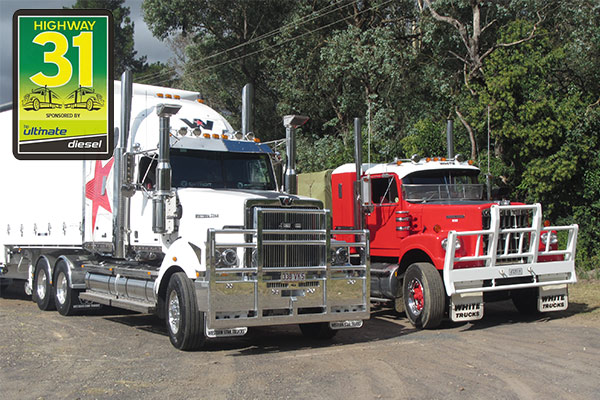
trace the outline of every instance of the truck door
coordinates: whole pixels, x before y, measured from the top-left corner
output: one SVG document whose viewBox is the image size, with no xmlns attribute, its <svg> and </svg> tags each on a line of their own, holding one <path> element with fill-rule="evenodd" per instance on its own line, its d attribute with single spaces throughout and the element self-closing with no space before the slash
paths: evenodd
<svg viewBox="0 0 600 400">
<path fill-rule="evenodd" d="M 373 204 L 373 211 L 367 215 L 367 226 L 370 231 L 371 245 L 371 249 L 385 249 L 392 250 L 395 246 L 395 212 L 398 208 L 399 202 L 398 186 L 396 176 L 392 174 L 384 174 L 380 175 L 371 175 L 371 200 Z M 389 254 L 389 256 L 394 256 L 394 254 Z"/>
</svg>

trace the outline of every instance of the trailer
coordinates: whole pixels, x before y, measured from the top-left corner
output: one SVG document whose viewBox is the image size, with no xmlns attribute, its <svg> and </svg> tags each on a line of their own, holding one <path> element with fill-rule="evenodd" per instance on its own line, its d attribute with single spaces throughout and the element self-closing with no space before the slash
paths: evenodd
<svg viewBox="0 0 600 400">
<path fill-rule="evenodd" d="M 272 163 L 274 151 L 249 132 L 235 132 L 225 118 L 199 100 L 199 93 L 131 83 L 130 75 L 124 74 L 122 82 L 115 82 L 115 114 L 122 114 L 116 123 L 114 156 L 106 161 L 19 161 L 10 154 L 9 135 L 3 135 L 0 162 L 4 200 L 0 213 L 0 285 L 21 280 L 41 310 L 56 309 L 63 317 L 103 305 L 157 315 L 165 320 L 171 343 L 180 350 L 199 349 L 207 338 L 244 335 L 251 326 L 297 324 L 308 337 L 331 338 L 339 329 L 360 327 L 369 316 L 369 287 L 368 231 L 348 230 L 355 239 L 350 243 L 332 239 L 330 213 L 320 201 L 294 194 L 296 178 L 292 160 L 288 160 L 286 191 L 279 190 Z M 294 129 L 303 119 L 293 115 L 283 119 L 289 142 L 293 144 Z M 1 126 L 12 127 L 12 111 L 0 113 Z"/>
</svg>

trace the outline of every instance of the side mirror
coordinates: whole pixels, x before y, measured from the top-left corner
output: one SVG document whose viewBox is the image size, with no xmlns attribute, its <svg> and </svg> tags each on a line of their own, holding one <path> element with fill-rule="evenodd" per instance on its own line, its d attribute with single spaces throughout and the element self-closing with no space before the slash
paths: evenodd
<svg viewBox="0 0 600 400">
<path fill-rule="evenodd" d="M 363 176 L 361 179 L 360 187 L 361 199 L 361 205 L 366 207 L 372 205 L 371 198 L 371 180 L 369 176 Z"/>
</svg>

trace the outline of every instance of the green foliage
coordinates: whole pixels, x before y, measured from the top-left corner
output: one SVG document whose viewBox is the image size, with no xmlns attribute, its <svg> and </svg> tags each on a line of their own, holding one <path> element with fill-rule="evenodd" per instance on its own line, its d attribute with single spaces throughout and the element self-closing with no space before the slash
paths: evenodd
<svg viewBox="0 0 600 400">
<path fill-rule="evenodd" d="M 125 0 L 77 0 L 71 8 L 78 9 L 106 9 L 112 12 L 114 23 L 114 75 L 117 80 L 127 67 L 133 71 L 142 71 L 146 65 L 146 56 L 136 57 L 137 51 L 134 50 L 134 40 L 133 36 L 134 30 L 134 24 L 129 17 L 130 11 L 129 7 L 124 7 Z"/>
<path fill-rule="evenodd" d="M 178 86 L 200 91 L 213 107 L 226 111 L 235 127 L 239 127 L 240 93 L 246 82 L 255 83 L 255 131 L 264 141 L 285 136 L 280 117 L 287 114 L 305 114 L 311 118 L 298 136 L 298 170 L 305 172 L 334 168 L 353 159 L 353 118 L 363 117 L 363 160 L 390 162 L 394 157 L 407 158 L 416 152 L 423 156 L 445 155 L 446 118 L 454 118 L 455 153 L 471 154 L 471 142 L 466 128 L 456 115 L 458 110 L 472 129 L 478 162 L 487 173 L 488 111 L 491 145 L 489 161 L 494 184 L 507 187 L 513 200 L 542 203 L 547 216 L 557 223 L 579 223 L 578 264 L 589 267 L 600 258 L 600 142 L 597 136 L 600 129 L 600 2 L 585 0 L 505 0 L 490 2 L 459 0 L 438 0 L 433 3 L 439 14 L 456 18 L 473 38 L 473 7 L 480 4 L 481 32 L 475 54 L 470 54 L 454 26 L 435 20 L 427 8 L 420 10 L 416 1 L 354 0 L 313 0 L 309 2 L 256 0 L 171 0 L 145 0 L 143 7 L 146 21 L 157 38 L 175 38 L 186 59 Z M 464 71 L 475 66 L 480 65 L 466 79 Z"/>
</svg>

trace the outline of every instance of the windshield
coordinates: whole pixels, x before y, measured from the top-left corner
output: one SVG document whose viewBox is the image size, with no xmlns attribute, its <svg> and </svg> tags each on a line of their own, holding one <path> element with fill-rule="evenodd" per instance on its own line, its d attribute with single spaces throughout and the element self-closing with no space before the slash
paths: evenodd
<svg viewBox="0 0 600 400">
<path fill-rule="evenodd" d="M 170 161 L 172 168 L 172 183 L 173 187 L 222 188 L 252 189 L 265 190 L 275 190 L 276 186 L 268 154 L 224 152 L 181 149 L 171 149 L 170 156 Z"/>
<path fill-rule="evenodd" d="M 408 175 L 402 179 L 403 183 L 402 187 L 404 200 L 413 202 L 421 202 L 445 200 L 481 200 L 483 197 L 483 185 L 477 183 L 478 170 L 467 170 L 453 169 L 451 170 L 441 170 L 419 171 Z"/>
</svg>

